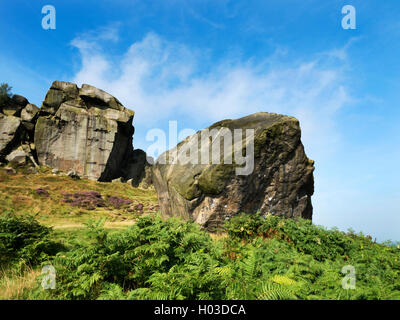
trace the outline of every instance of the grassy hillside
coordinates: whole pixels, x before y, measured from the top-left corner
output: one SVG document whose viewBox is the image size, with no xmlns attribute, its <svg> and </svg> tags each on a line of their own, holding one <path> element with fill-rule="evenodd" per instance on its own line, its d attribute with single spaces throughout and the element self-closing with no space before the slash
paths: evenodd
<svg viewBox="0 0 400 320">
<path fill-rule="evenodd" d="M 52 174 L 49 168 L 40 168 L 38 174 L 33 174 L 23 168 L 16 168 L 16 174 L 9 174 L 4 168 L 0 168 L 0 212 L 7 212 L 11 211 L 17 214 L 29 214 L 33 216 L 42 224 L 56 228 L 70 228 L 79 227 L 90 218 L 105 218 L 109 227 L 114 227 L 132 224 L 138 215 L 154 212 L 158 210 L 157 196 L 154 190 L 147 190 L 131 187 L 127 184 L 121 183 L 105 183 L 83 179 L 73 179 L 69 177 Z M 97 194 L 91 195 L 93 191 L 100 194 L 102 200 L 98 200 Z M 125 199 L 131 201 L 131 203 L 125 203 Z"/>
<path fill-rule="evenodd" d="M 400 247 L 376 243 L 368 236 L 323 229 L 304 220 L 291 220 L 270 216 L 240 215 L 228 221 L 224 233 L 212 235 L 202 230 L 196 224 L 175 219 L 163 220 L 153 212 L 157 211 L 155 191 L 135 189 L 119 183 L 108 184 L 54 176 L 46 170 L 39 174 L 25 176 L 22 172 L 15 175 L 1 174 L 0 257 L 0 299 L 396 299 L 400 299 Z M 41 267 L 45 265 L 53 265 L 56 271 L 56 289 L 42 289 Z M 355 289 L 344 289 L 342 285 L 346 274 L 341 272 L 345 266 L 355 269 Z M 132 203 L 127 203 L 122 199 L 132 199 Z M 99 192 L 100 196 L 87 191 Z"/>
</svg>

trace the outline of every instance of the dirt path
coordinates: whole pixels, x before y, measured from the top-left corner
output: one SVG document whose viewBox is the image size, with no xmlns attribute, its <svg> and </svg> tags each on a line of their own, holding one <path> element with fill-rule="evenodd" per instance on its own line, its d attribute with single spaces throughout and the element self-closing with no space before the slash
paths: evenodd
<svg viewBox="0 0 400 320">
<path fill-rule="evenodd" d="M 128 226 L 133 225 L 135 222 L 135 220 L 126 220 L 124 221 L 111 222 L 107 222 L 104 224 L 104 228 L 109 228 L 107 229 L 116 228 L 124 228 Z M 80 224 L 70 224 L 54 225 L 52 226 L 54 230 L 59 229 L 71 229 L 82 228 L 86 226 L 82 223 Z"/>
</svg>

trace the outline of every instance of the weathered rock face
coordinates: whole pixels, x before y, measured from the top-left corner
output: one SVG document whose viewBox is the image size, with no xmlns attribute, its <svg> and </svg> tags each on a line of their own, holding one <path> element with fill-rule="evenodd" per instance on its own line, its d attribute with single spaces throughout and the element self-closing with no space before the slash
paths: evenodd
<svg viewBox="0 0 400 320">
<path fill-rule="evenodd" d="M 13 147 L 20 141 L 22 132 L 21 125 L 21 121 L 18 117 L 3 115 L 5 114 L 0 114 L 0 150 L 1 158 L 5 158 L 8 154 L 8 153 L 12 151 Z"/>
<path fill-rule="evenodd" d="M 40 110 L 40 115 L 36 123 L 34 138 L 39 163 L 63 171 L 73 170 L 81 177 L 106 181 L 122 176 L 122 170 L 126 156 L 132 152 L 132 137 L 134 130 L 132 123 L 134 112 L 127 109 L 114 97 L 103 91 L 89 85 L 84 85 L 80 89 L 74 84 L 66 82 L 55 81 L 48 92 Z"/>
<path fill-rule="evenodd" d="M 21 165 L 25 165 L 28 158 L 28 154 L 23 150 L 17 150 L 19 149 L 12 151 L 6 158 L 6 159 L 9 163 L 13 163 Z"/>
<path fill-rule="evenodd" d="M 21 110 L 21 117 L 22 121 L 28 122 L 33 124 L 34 123 L 36 122 L 37 117 L 39 113 L 39 108 L 36 106 L 32 104 L 27 104 L 25 108 Z"/>
<path fill-rule="evenodd" d="M 2 109 L 2 113 L 6 114 L 6 115 L 19 117 L 23 108 L 29 103 L 28 100 L 24 97 L 16 94 L 11 97 L 13 98 L 8 98 L 6 103 L 5 104 Z"/>
<path fill-rule="evenodd" d="M 19 95 L 13 95 L 13 98 L 5 97 L 4 101 L 0 107 L 0 161 L 4 161 L 10 159 L 17 159 L 16 156 L 6 157 L 18 149 L 21 151 L 23 149 L 29 159 L 34 159 L 33 137 L 34 126 L 37 116 L 38 108 L 34 105 L 29 103 L 27 99 Z M 22 162 L 22 157 L 17 157 L 19 159 L 18 163 Z"/>
<path fill-rule="evenodd" d="M 260 212 L 264 214 L 269 213 L 290 218 L 297 217 L 312 219 L 311 195 L 314 191 L 313 173 L 314 169 L 313 162 L 306 157 L 302 143 L 300 127 L 297 119 L 282 115 L 266 113 L 258 113 L 235 120 L 225 120 L 212 125 L 208 130 L 214 129 L 215 135 L 210 141 L 216 141 L 228 131 L 232 133 L 232 137 L 227 136 L 233 146 L 232 150 L 221 147 L 221 159 L 234 159 L 230 165 L 228 160 L 217 165 L 202 161 L 200 155 L 205 152 L 212 160 L 212 153 L 201 143 L 203 130 L 187 138 L 176 147 L 158 158 L 153 170 L 153 182 L 158 195 L 162 213 L 166 216 L 177 216 L 193 220 L 211 231 L 221 227 L 225 220 L 241 212 L 252 213 Z M 184 159 L 189 150 L 201 164 L 188 163 L 184 164 L 160 164 L 161 159 Z M 241 164 L 240 155 L 254 159 L 254 169 L 239 175 Z M 234 129 L 242 129 L 244 134 L 235 140 Z M 254 129 L 254 140 L 246 134 L 245 129 Z M 250 154 L 254 145 L 254 157 Z M 235 155 L 234 150 L 240 152 Z M 177 156 L 173 156 L 175 151 Z"/>
</svg>

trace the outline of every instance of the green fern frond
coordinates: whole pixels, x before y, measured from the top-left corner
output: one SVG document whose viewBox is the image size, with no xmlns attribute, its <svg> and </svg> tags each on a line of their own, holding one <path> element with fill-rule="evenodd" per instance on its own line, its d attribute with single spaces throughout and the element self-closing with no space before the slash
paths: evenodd
<svg viewBox="0 0 400 320">
<path fill-rule="evenodd" d="M 258 300 L 296 300 L 297 298 L 294 294 L 290 288 L 274 283 L 266 283 L 262 285 L 262 290 L 258 297 Z"/>
<path fill-rule="evenodd" d="M 297 284 L 297 281 L 294 280 L 286 276 L 278 275 L 274 275 L 270 280 L 275 283 L 286 286 L 291 286 Z"/>
</svg>

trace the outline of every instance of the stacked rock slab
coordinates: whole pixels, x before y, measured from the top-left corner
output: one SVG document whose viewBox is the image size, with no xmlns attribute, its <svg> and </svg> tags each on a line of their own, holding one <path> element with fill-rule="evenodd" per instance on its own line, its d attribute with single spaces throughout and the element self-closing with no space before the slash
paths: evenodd
<svg viewBox="0 0 400 320">
<path fill-rule="evenodd" d="M 158 195 L 161 211 L 164 216 L 179 216 L 185 219 L 191 219 L 210 231 L 214 231 L 220 228 L 228 218 L 240 213 L 254 213 L 271 214 L 290 218 L 299 217 L 312 219 L 312 208 L 311 197 L 314 191 L 314 182 L 313 178 L 314 162 L 306 157 L 301 139 L 301 132 L 298 120 L 292 117 L 277 114 L 265 113 L 257 113 L 246 117 L 234 120 L 225 120 L 212 125 L 208 130 L 216 129 L 217 138 L 222 131 L 238 129 L 243 129 L 242 139 L 235 143 L 244 156 L 246 148 L 252 142 L 245 133 L 245 129 L 254 129 L 254 169 L 248 175 L 237 175 L 236 168 L 240 167 L 234 159 L 230 165 L 222 162 L 218 164 L 198 164 L 188 163 L 162 164 L 160 160 L 165 159 L 176 150 L 178 155 L 194 149 L 198 146 L 199 154 L 203 152 L 201 142 L 201 131 L 187 138 L 175 148 L 161 155 L 153 169 L 153 183 Z M 227 155 L 222 152 L 221 159 Z"/>
<path fill-rule="evenodd" d="M 132 154 L 132 137 L 134 130 L 132 123 L 134 112 L 125 108 L 115 97 L 97 88 L 85 84 L 79 89 L 76 84 L 67 82 L 55 81 L 48 92 L 40 110 L 40 115 L 36 123 L 34 139 L 39 163 L 63 171 L 74 170 L 80 177 L 103 181 L 109 181 L 122 176 L 122 169 L 128 155 Z"/>
</svg>

